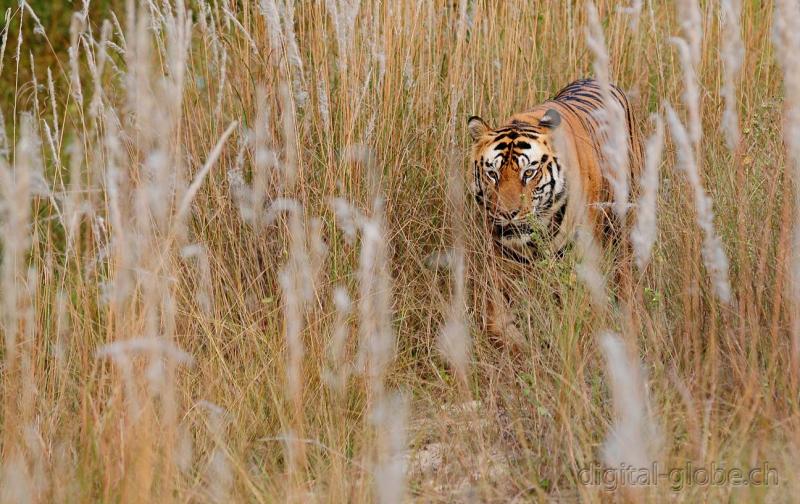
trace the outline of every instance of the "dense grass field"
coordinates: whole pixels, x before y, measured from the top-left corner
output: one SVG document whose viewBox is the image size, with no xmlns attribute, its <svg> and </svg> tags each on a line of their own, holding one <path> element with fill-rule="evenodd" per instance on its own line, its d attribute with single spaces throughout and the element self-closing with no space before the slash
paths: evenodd
<svg viewBox="0 0 800 504">
<path fill-rule="evenodd" d="M 651 502 L 793 502 L 800 489 L 800 184 L 800 9 L 794 0 L 569 1 L 407 0 L 165 0 L 28 4 L 23 0 L 4 9 L 0 37 L 0 273 L 2 502 Z M 495 257 L 480 209 L 469 196 L 467 117 L 477 113 L 494 125 L 546 99 L 574 78 L 604 75 L 627 91 L 648 145 L 649 183 L 631 186 L 631 233 L 642 261 L 633 270 L 633 293 L 620 292 L 612 278 L 617 254 L 592 241 L 524 267 Z M 511 286 L 515 323 L 526 339 L 517 351 L 490 342 L 483 328 L 486 297 L 499 280 Z M 625 484 L 618 470 L 622 465 L 651 471 L 647 484 Z M 724 475 L 705 482 L 697 469 Z"/>
</svg>

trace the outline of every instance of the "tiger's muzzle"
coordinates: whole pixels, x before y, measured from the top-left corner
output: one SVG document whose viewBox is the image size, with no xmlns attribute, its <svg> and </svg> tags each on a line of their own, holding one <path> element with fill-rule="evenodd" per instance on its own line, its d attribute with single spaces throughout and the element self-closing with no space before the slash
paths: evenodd
<svg viewBox="0 0 800 504">
<path fill-rule="evenodd" d="M 512 221 L 506 220 L 493 219 L 492 226 L 492 232 L 495 237 L 499 239 L 503 239 L 527 237 L 532 233 L 532 229 L 529 223 L 525 220 L 516 220 Z"/>
</svg>

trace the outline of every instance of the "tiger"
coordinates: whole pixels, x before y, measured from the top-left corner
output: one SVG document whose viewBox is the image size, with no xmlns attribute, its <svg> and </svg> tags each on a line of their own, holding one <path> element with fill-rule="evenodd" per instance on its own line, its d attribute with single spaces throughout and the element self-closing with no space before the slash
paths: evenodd
<svg viewBox="0 0 800 504">
<path fill-rule="evenodd" d="M 504 257 L 527 265 L 542 254 L 542 241 L 554 253 L 561 255 L 568 244 L 575 239 L 577 228 L 583 223 L 604 243 L 619 241 L 625 224 L 609 210 L 613 195 L 608 176 L 620 176 L 607 161 L 604 153 L 607 137 L 601 116 L 605 110 L 601 85 L 595 79 L 581 79 L 568 84 L 552 98 L 526 111 L 512 115 L 504 125 L 494 129 L 479 116 L 468 117 L 467 128 L 472 140 L 471 153 L 471 191 L 477 203 L 485 210 L 487 230 L 491 235 L 495 249 Z M 642 146 L 631 105 L 623 90 L 610 83 L 607 95 L 622 109 L 628 141 L 627 166 L 623 169 L 629 180 L 629 187 L 635 187 L 642 161 Z M 522 337 L 511 321 L 507 305 L 496 294 L 489 304 L 486 316 L 486 329 L 495 338 L 511 337 L 518 340 Z"/>
</svg>

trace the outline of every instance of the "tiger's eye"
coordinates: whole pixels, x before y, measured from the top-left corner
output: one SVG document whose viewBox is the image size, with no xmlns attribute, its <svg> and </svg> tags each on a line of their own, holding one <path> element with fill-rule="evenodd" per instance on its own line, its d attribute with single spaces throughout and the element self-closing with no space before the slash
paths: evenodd
<svg viewBox="0 0 800 504">
<path fill-rule="evenodd" d="M 523 176 L 526 180 L 527 179 L 533 176 L 534 171 L 532 169 L 528 169 L 524 172 Z"/>
</svg>

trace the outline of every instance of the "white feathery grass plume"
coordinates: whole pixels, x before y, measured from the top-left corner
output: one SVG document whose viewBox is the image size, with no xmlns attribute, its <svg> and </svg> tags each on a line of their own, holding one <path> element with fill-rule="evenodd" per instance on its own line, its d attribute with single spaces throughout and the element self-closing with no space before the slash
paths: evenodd
<svg viewBox="0 0 800 504">
<path fill-rule="evenodd" d="M 175 5 L 175 12 L 165 16 L 165 32 L 167 36 L 167 43 L 165 51 L 167 69 L 165 82 L 168 86 L 167 95 L 173 120 L 177 121 L 181 116 L 181 110 L 185 85 L 185 78 L 188 66 L 188 55 L 192 37 L 192 15 L 186 10 L 183 0 L 176 0 Z"/>
<path fill-rule="evenodd" d="M 83 96 L 80 75 L 79 54 L 80 39 L 85 28 L 85 18 L 77 12 L 71 17 L 70 32 L 70 45 L 68 49 L 71 85 L 71 92 L 73 97 L 80 107 L 83 103 Z"/>
<path fill-rule="evenodd" d="M 2 32 L 2 39 L 0 39 L 0 75 L 2 75 L 4 64 L 4 60 L 5 50 L 7 46 L 7 41 L 10 31 L 11 11 L 10 7 L 5 10 L 4 21 L 4 28 L 0 32 Z"/>
<path fill-rule="evenodd" d="M 370 216 L 365 216 L 342 199 L 335 199 L 331 202 L 336 216 L 343 228 L 353 231 L 357 228 L 361 230 L 361 246 L 358 271 L 359 287 L 359 344 L 356 367 L 364 373 L 367 389 L 367 409 L 376 434 L 376 445 L 371 457 L 373 481 L 377 503 L 398 503 L 404 501 L 406 472 L 405 465 L 405 439 L 408 405 L 408 400 L 400 394 L 385 394 L 385 370 L 394 356 L 395 341 L 392 328 L 391 295 L 391 282 L 387 241 L 384 229 L 384 208 L 379 189 L 379 177 L 374 155 L 366 146 L 356 145 L 346 148 L 345 159 L 363 164 L 368 172 L 370 191 L 374 197 Z"/>
<path fill-rule="evenodd" d="M 47 70 L 48 90 L 53 118 L 53 127 L 55 134 L 55 138 L 60 139 L 60 128 L 58 110 L 56 100 L 55 88 L 51 70 L 49 66 Z M 0 141 L 0 150 L 2 150 L 2 141 Z M 2 122 L 0 120 L 0 126 L 2 126 Z M 0 58 L 2 58 L 1 54 Z"/>
<path fill-rule="evenodd" d="M 409 52 L 405 57 L 402 73 L 403 75 L 403 86 L 406 91 L 410 91 L 415 84 L 414 69 L 412 62 L 411 54 Z"/>
<path fill-rule="evenodd" d="M 92 78 L 93 90 L 89 108 L 90 116 L 95 117 L 101 115 L 101 108 L 103 105 L 103 84 L 102 79 L 106 63 L 108 61 L 107 44 L 112 32 L 112 25 L 108 20 L 104 20 L 101 30 L 101 37 L 98 43 L 95 44 L 96 48 L 96 54 L 93 54 L 85 38 L 83 43 L 87 46 L 86 57 Z"/>
<path fill-rule="evenodd" d="M 365 218 L 363 214 L 356 208 L 343 198 L 332 198 L 329 203 L 338 223 L 340 229 L 343 233 L 347 243 L 352 244 L 356 238 L 357 233 Z"/>
<path fill-rule="evenodd" d="M 466 321 L 466 308 L 467 302 L 465 284 L 466 271 L 465 264 L 464 226 L 462 222 L 465 211 L 465 192 L 460 166 L 456 163 L 451 163 L 448 172 L 448 196 L 454 237 L 451 258 L 450 272 L 452 280 L 452 293 L 444 324 L 439 333 L 436 346 L 451 366 L 462 383 L 466 386 L 471 346 L 469 331 Z M 460 96 L 457 92 L 453 94 L 450 105 L 450 131 L 456 131 L 455 124 Z M 450 159 L 459 159 L 454 136 L 450 142 Z M 461 6 L 464 11 L 467 7 Z"/>
<path fill-rule="evenodd" d="M 698 171 L 693 149 L 687 133 L 676 112 L 669 104 L 665 104 L 666 113 L 672 137 L 676 145 L 678 164 L 684 172 L 693 190 L 697 224 L 703 233 L 702 255 L 705 266 L 711 278 L 717 296 L 724 304 L 732 304 L 732 293 L 728 271 L 729 263 L 720 238 L 717 234 L 714 226 L 712 202 L 705 192 Z"/>
<path fill-rule="evenodd" d="M 127 405 L 127 409 L 131 421 L 135 421 L 139 416 L 143 408 L 137 389 L 137 378 L 139 371 L 134 368 L 134 359 L 137 355 L 146 357 L 148 364 L 144 374 L 149 384 L 149 392 L 152 397 L 161 396 L 164 402 L 173 400 L 173 377 L 175 368 L 179 366 L 191 367 L 194 363 L 192 355 L 184 351 L 175 344 L 163 337 L 137 337 L 106 344 L 100 347 L 95 353 L 97 359 L 109 359 L 120 369 Z M 164 408 L 172 408 L 173 405 L 164 404 Z"/>
<path fill-rule="evenodd" d="M 242 142 L 240 146 L 235 167 L 230 169 L 226 173 L 226 180 L 227 180 L 232 203 L 236 206 L 243 221 L 248 222 L 252 222 L 255 216 L 250 203 L 253 197 L 251 188 L 245 180 L 242 168 L 244 160 L 244 154 L 246 142 Z"/>
<path fill-rule="evenodd" d="M 20 12 L 20 20 L 18 32 L 16 49 L 14 59 L 18 67 L 21 61 L 21 50 L 23 43 L 23 29 L 24 23 L 23 23 L 25 12 L 23 8 Z M 9 29 L 7 24 L 7 30 Z"/>
<path fill-rule="evenodd" d="M 34 498 L 33 502 L 45 502 L 47 496 L 53 485 L 57 484 L 52 477 L 49 453 L 45 454 L 45 448 L 48 440 L 44 437 L 39 425 L 33 422 L 24 428 L 23 437 L 26 450 L 28 454 L 28 472 L 34 494 Z M 30 381 L 34 380 L 32 375 Z"/>
<path fill-rule="evenodd" d="M 577 200 L 571 210 L 567 210 L 564 219 L 576 227 L 574 237 L 568 237 L 574 240 L 579 263 L 575 267 L 577 277 L 588 289 L 593 308 L 600 312 L 605 312 L 608 307 L 608 296 L 606 288 L 606 279 L 601 268 L 602 252 L 597 242 L 593 228 L 589 221 L 589 207 L 582 194 L 581 187 L 583 183 L 576 170 L 565 170 L 567 175 L 566 184 L 576 196 Z M 553 139 L 556 152 L 563 152 L 563 162 L 565 166 L 575 166 L 577 162 L 567 144 L 564 132 L 559 128 L 554 131 Z"/>
<path fill-rule="evenodd" d="M 194 363 L 194 359 L 191 354 L 183 350 L 177 345 L 162 338 L 156 338 L 142 337 L 118 341 L 101 346 L 96 352 L 97 358 L 108 358 L 114 361 L 121 361 L 130 359 L 134 355 L 143 355 L 164 357 L 179 365 L 192 366 Z M 157 357 L 152 360 L 158 360 Z"/>
<path fill-rule="evenodd" d="M 9 503 L 32 503 L 37 501 L 36 493 L 30 472 L 28 470 L 26 461 L 23 455 L 18 451 L 13 451 L 4 462 L 2 468 L 2 473 L 0 473 L 0 502 Z"/>
<path fill-rule="evenodd" d="M 212 49 L 214 45 L 214 39 L 216 34 L 215 25 L 210 7 L 206 0 L 198 0 L 197 2 L 199 6 L 199 12 L 197 15 L 197 21 L 200 31 L 208 36 L 208 39 L 211 41 Z"/>
<path fill-rule="evenodd" d="M 211 502 L 220 504 L 231 502 L 234 479 L 234 475 L 228 459 L 228 448 L 225 441 L 227 426 L 230 420 L 227 412 L 224 408 L 203 399 L 196 404 L 208 412 L 207 419 L 208 430 L 214 442 L 214 447 L 208 459 L 203 476 L 205 483 L 205 490 Z"/>
<path fill-rule="evenodd" d="M 721 123 L 728 147 L 732 152 L 738 148 L 740 136 L 737 99 L 736 94 L 736 85 L 738 81 L 745 51 L 741 35 L 740 19 L 741 15 L 741 0 L 720 0 L 722 31 L 720 52 L 723 65 L 723 71 L 722 84 L 720 93 L 724 101 L 724 106 Z"/>
<path fill-rule="evenodd" d="M 360 230 L 361 238 L 358 272 L 359 286 L 358 312 L 359 316 L 359 344 L 356 367 L 366 375 L 371 397 L 378 398 L 383 396 L 384 385 L 383 380 L 386 368 L 394 356 L 395 339 L 392 327 L 391 294 L 391 276 L 389 270 L 389 258 L 387 240 L 384 229 L 384 203 L 379 190 L 379 176 L 374 154 L 368 147 L 359 144 L 346 147 L 343 159 L 360 163 L 366 166 L 369 189 L 374 198 L 370 216 L 363 214 L 343 199 L 335 198 L 330 201 L 338 223 L 347 236 L 354 237 L 356 230 Z"/>
<path fill-rule="evenodd" d="M 331 124 L 330 107 L 328 91 L 326 84 L 327 84 L 324 74 L 321 67 L 318 72 L 317 81 L 317 89 L 318 107 L 325 134 L 328 135 L 331 133 Z"/>
<path fill-rule="evenodd" d="M 702 53 L 703 25 L 702 13 L 699 4 L 697 0 L 678 0 L 676 9 L 682 32 L 690 50 L 690 58 L 692 66 L 696 69 L 700 65 Z"/>
<path fill-rule="evenodd" d="M 287 65 L 292 76 L 292 85 L 295 103 L 301 108 L 305 107 L 308 100 L 308 93 L 305 87 L 303 63 L 298 44 L 294 24 L 295 3 L 291 0 L 284 3 L 276 2 L 276 0 L 261 0 L 259 4 L 259 10 L 266 23 L 271 50 L 276 55 L 275 64 L 280 64 L 285 53 Z"/>
<path fill-rule="evenodd" d="M 375 202 L 372 215 L 363 221 L 361 229 L 361 248 L 358 271 L 360 298 L 359 296 L 360 333 L 359 362 L 363 364 L 367 378 L 377 397 L 382 396 L 384 373 L 393 356 L 395 343 L 391 322 L 391 285 L 388 264 L 389 260 L 384 230 L 383 211 L 383 202 L 379 199 Z"/>
<path fill-rule="evenodd" d="M 634 469 L 649 469 L 657 459 L 661 444 L 661 433 L 653 418 L 652 410 L 648 398 L 646 379 L 641 364 L 637 359 L 630 356 L 625 344 L 619 336 L 611 332 L 606 332 L 600 335 L 600 341 L 605 358 L 608 380 L 614 407 L 614 420 L 611 428 L 607 435 L 602 448 L 602 459 L 609 468 L 622 468 L 624 464 Z"/>
<path fill-rule="evenodd" d="M 386 56 L 385 39 L 380 30 L 382 25 L 380 16 L 373 16 L 372 23 L 369 32 L 369 40 L 370 54 L 372 58 L 372 62 L 377 66 L 377 76 L 375 85 L 375 89 L 380 89 L 384 79 L 386 71 Z"/>
<path fill-rule="evenodd" d="M 692 52 L 692 48 L 684 39 L 676 37 L 671 37 L 670 42 L 677 47 L 684 72 L 684 87 L 683 100 L 688 112 L 688 133 L 691 144 L 694 149 L 698 149 L 702 138 L 702 119 L 700 113 L 700 93 L 696 70 L 697 68 L 693 62 Z"/>
<path fill-rule="evenodd" d="M 6 133 L 5 126 L 5 119 L 1 108 L 0 111 L 0 161 L 8 161 L 10 145 Z"/>
<path fill-rule="evenodd" d="M 402 394 L 396 392 L 378 400 L 371 414 L 371 419 L 378 432 L 378 448 L 377 459 L 373 470 L 376 501 L 381 504 L 398 504 L 405 502 L 406 484 L 406 453 L 407 446 L 406 437 L 408 413 L 408 399 Z"/>
<path fill-rule="evenodd" d="M 222 448 L 214 448 L 206 468 L 205 479 L 210 502 L 214 503 L 223 504 L 231 502 L 231 493 L 233 485 L 233 471 L 228 462 L 228 456 Z"/>
<path fill-rule="evenodd" d="M 296 123 L 296 111 L 289 88 L 285 82 L 281 82 L 278 89 L 281 102 L 281 118 L 284 147 L 284 157 L 282 165 L 283 169 L 283 184 L 282 188 L 285 194 L 293 191 L 299 176 L 300 169 L 298 151 Z"/>
<path fill-rule="evenodd" d="M 313 297 L 313 274 L 311 268 L 311 262 L 306 245 L 305 228 L 303 222 L 303 209 L 296 200 L 280 198 L 273 201 L 268 214 L 268 222 L 274 219 L 279 213 L 288 212 L 289 247 L 288 262 L 280 269 L 279 280 L 281 289 L 284 320 L 284 334 L 288 350 L 287 391 L 289 397 L 299 400 L 302 393 L 302 363 L 304 352 L 302 337 L 302 331 L 305 324 L 305 305 Z"/>
<path fill-rule="evenodd" d="M 302 335 L 307 309 L 307 304 L 312 300 L 316 275 L 319 271 L 326 251 L 319 235 L 321 231 L 319 222 L 312 224 L 312 230 L 306 229 L 303 207 L 298 201 L 284 197 L 274 199 L 267 215 L 268 222 L 276 212 L 288 211 L 289 252 L 287 261 L 278 275 L 283 298 L 285 336 L 288 350 L 287 389 L 295 409 L 295 426 L 300 427 L 302 409 L 302 362 L 304 354 Z M 297 180 L 299 158 L 296 134 L 295 109 L 291 99 L 289 89 L 285 82 L 281 82 L 279 86 L 284 142 L 284 154 L 281 193 L 285 195 L 291 193 Z M 292 443 L 289 452 L 290 459 L 299 462 L 295 457 L 299 445 Z M 290 463 L 294 470 L 299 466 Z"/>
<path fill-rule="evenodd" d="M 576 266 L 576 274 L 578 279 L 582 281 L 589 291 L 592 303 L 598 308 L 602 310 L 606 308 L 608 304 L 608 296 L 606 288 L 606 279 L 601 269 L 602 252 L 596 240 L 593 232 L 584 224 L 577 227 L 575 241 L 580 259 L 580 261 Z"/>
<path fill-rule="evenodd" d="M 55 340 L 52 351 L 60 379 L 64 379 L 66 375 L 67 358 L 71 347 L 70 343 L 70 320 L 68 312 L 68 300 L 67 295 L 63 290 L 59 290 L 56 294 L 55 303 L 56 320 L 55 331 Z"/>
<path fill-rule="evenodd" d="M 289 241 L 288 260 L 279 273 L 279 283 L 281 288 L 284 326 L 284 336 L 287 348 L 286 387 L 287 395 L 292 405 L 292 420 L 286 445 L 289 475 L 293 483 L 293 492 L 297 492 L 304 465 L 304 453 L 303 444 L 298 437 L 302 437 L 303 421 L 303 361 L 305 350 L 302 338 L 302 332 L 305 326 L 309 303 L 313 298 L 317 275 L 321 271 L 326 249 L 321 237 L 321 221 L 314 220 L 309 231 L 304 224 L 303 207 L 296 200 L 288 198 L 276 198 L 272 203 L 267 214 L 267 224 L 276 218 L 279 213 L 287 213 Z"/>
<path fill-rule="evenodd" d="M 794 234 L 790 260 L 788 293 L 795 309 L 792 324 L 792 335 L 796 352 L 800 347 L 800 318 L 797 314 L 800 310 L 800 12 L 795 1 L 789 0 L 776 0 L 775 10 L 773 42 L 776 49 L 776 53 L 784 75 L 784 135 L 794 189 Z"/>
<path fill-rule="evenodd" d="M 243 34 L 249 45 L 254 54 L 258 54 L 259 50 L 254 40 L 249 32 L 245 27 L 228 8 L 224 5 L 222 5 L 222 10 L 229 22 L 233 24 L 237 28 L 239 32 Z"/>
<path fill-rule="evenodd" d="M 263 224 L 264 205 L 271 191 L 272 186 L 277 184 L 275 180 L 276 175 L 275 170 L 280 164 L 276 153 L 272 150 L 273 140 L 269 125 L 271 112 L 267 103 L 266 90 L 260 87 L 257 91 L 257 110 L 254 128 L 247 135 L 250 147 L 253 151 L 253 164 L 252 189 L 249 193 L 249 212 L 253 215 L 256 226 Z"/>
<path fill-rule="evenodd" d="M 303 64 L 298 45 L 295 29 L 295 20 L 294 16 L 295 8 L 295 4 L 293 0 L 289 0 L 282 7 L 283 32 L 286 43 L 286 50 L 288 62 L 292 73 L 292 79 L 294 98 L 296 105 L 300 108 L 304 108 L 308 100 L 308 92 L 306 91 Z"/>
<path fill-rule="evenodd" d="M 59 172 L 62 168 L 60 153 L 56 146 L 56 138 L 53 133 L 47 121 L 43 119 L 42 124 L 44 131 L 45 136 L 53 161 L 54 166 Z M 2 155 L 2 148 L 0 145 L 0 155 Z M 0 121 L 0 127 L 2 124 Z M 58 208 L 57 206 L 54 208 Z"/>
<path fill-rule="evenodd" d="M 310 219 L 306 234 L 306 244 L 308 250 L 309 264 L 311 275 L 310 279 L 315 289 L 320 285 L 321 278 L 324 271 L 324 263 L 328 253 L 328 247 L 324 238 L 324 227 L 322 219 L 318 217 L 314 217 Z"/>
<path fill-rule="evenodd" d="M 236 121 L 230 123 L 208 155 L 207 160 L 198 172 L 190 185 L 186 190 L 180 203 L 177 211 L 176 220 L 180 223 L 187 217 L 193 200 L 210 170 L 216 162 L 221 154 L 226 141 L 238 124 Z"/>
<path fill-rule="evenodd" d="M 33 90 L 32 94 L 33 100 L 33 107 L 31 111 L 35 117 L 41 117 L 41 111 L 39 99 L 39 92 L 40 86 L 36 76 L 35 59 L 32 51 L 29 51 L 29 58 L 31 77 L 31 85 Z"/>
<path fill-rule="evenodd" d="M 352 303 L 346 289 L 341 286 L 334 288 L 333 299 L 336 314 L 332 334 L 326 349 L 328 364 L 323 371 L 323 381 L 340 396 L 345 392 L 347 381 L 350 374 L 350 367 L 345 360 L 345 353 L 349 331 L 347 323 L 347 319 L 350 313 Z"/>
<path fill-rule="evenodd" d="M 175 448 L 175 463 L 181 473 L 188 476 L 192 470 L 192 461 L 194 454 L 194 447 L 192 439 L 192 432 L 184 419 L 178 426 L 177 442 Z"/>
<path fill-rule="evenodd" d="M 35 26 L 34 29 L 34 34 L 41 35 L 45 35 L 45 31 L 40 19 L 28 2 L 21 0 L 19 3 L 20 7 L 27 10 L 34 21 Z"/>
<path fill-rule="evenodd" d="M 471 344 L 466 319 L 465 267 L 464 248 L 461 243 L 454 247 L 451 273 L 453 280 L 453 291 L 445 322 L 439 333 L 437 340 L 438 349 L 454 369 L 456 374 L 462 381 L 466 382 L 467 372 L 467 367 L 469 363 Z"/>
<path fill-rule="evenodd" d="M 652 250 L 657 234 L 657 201 L 659 181 L 659 168 L 661 161 L 664 142 L 664 128 L 662 118 L 658 115 L 654 115 L 655 131 L 648 139 L 645 146 L 645 162 L 640 181 L 640 194 L 637 207 L 637 220 L 631 233 L 631 241 L 634 252 L 636 264 L 640 271 L 644 270 L 650 260 Z"/>
<path fill-rule="evenodd" d="M 259 10 L 267 25 L 267 33 L 271 49 L 275 54 L 280 55 L 283 50 L 283 32 L 279 10 L 276 4 L 275 0 L 260 0 L 259 5 Z"/>
<path fill-rule="evenodd" d="M 86 209 L 85 200 L 86 191 L 83 190 L 83 179 L 81 172 L 85 159 L 81 142 L 73 142 L 67 148 L 69 155 L 69 166 L 70 180 L 67 189 L 68 193 L 62 201 L 63 211 L 64 227 L 66 234 L 67 249 L 72 253 L 75 249 L 75 241 L 80 229 L 81 218 L 85 213 Z"/>
<path fill-rule="evenodd" d="M 634 30 L 638 30 L 638 26 L 640 19 L 643 6 L 643 0 L 632 0 L 629 6 L 617 6 L 618 11 L 622 13 L 630 16 L 629 23 L 630 27 Z"/>
<path fill-rule="evenodd" d="M 213 312 L 214 302 L 211 273 L 207 249 L 204 245 L 198 243 L 189 245 L 183 247 L 180 252 L 183 259 L 195 259 L 198 275 L 195 280 L 195 290 L 194 295 L 195 301 L 203 314 L 209 315 Z"/>
<path fill-rule="evenodd" d="M 47 481 L 42 479 L 42 447 L 44 443 L 39 434 L 35 416 L 37 387 L 31 353 L 36 334 L 36 292 L 39 286 L 36 270 L 27 267 L 27 256 L 31 242 L 30 226 L 31 218 L 30 208 L 31 184 L 34 173 L 41 169 L 40 142 L 36 134 L 34 117 L 26 112 L 21 119 L 21 129 L 12 164 L 9 165 L 4 153 L 0 157 L 0 231 L 3 245 L 3 255 L 1 263 L 0 289 L 2 300 L 0 307 L 0 323 L 4 329 L 3 398 L 3 427 L 6 434 L 0 466 L 0 502 L 39 502 L 44 500 Z"/>
<path fill-rule="evenodd" d="M 21 338 L 19 342 L 20 352 L 20 377 L 22 385 L 20 399 L 22 419 L 26 425 L 25 430 L 35 428 L 35 407 L 38 390 L 34 367 L 33 356 L 34 346 L 36 339 L 37 326 L 36 321 L 38 307 L 36 303 L 39 280 L 37 272 L 34 267 L 29 267 L 26 272 L 26 276 L 22 284 L 22 295 L 20 301 L 20 308 L 22 327 L 20 333 Z"/>
<path fill-rule="evenodd" d="M 115 34 L 118 40 L 120 45 L 118 46 L 114 43 L 115 50 L 121 55 L 125 55 L 127 46 L 124 31 L 115 12 L 111 11 L 109 14 L 113 25 L 115 29 Z"/>
<path fill-rule="evenodd" d="M 612 206 L 613 211 L 617 215 L 621 222 L 625 222 L 625 217 L 629 206 L 629 140 L 626 125 L 626 115 L 620 103 L 614 97 L 612 92 L 609 71 L 610 60 L 605 43 L 605 39 L 595 4 L 591 1 L 587 4 L 588 24 L 586 32 L 587 44 L 594 55 L 593 71 L 600 86 L 603 106 L 597 119 L 605 139 L 602 149 L 604 161 L 609 169 L 603 172 L 612 188 L 614 200 Z"/>
<path fill-rule="evenodd" d="M 332 20 L 337 42 L 338 54 L 338 62 L 341 73 L 347 72 L 349 55 L 355 31 L 355 21 L 360 9 L 361 0 L 325 0 L 325 5 Z"/>
<path fill-rule="evenodd" d="M 227 68 L 228 54 L 227 49 L 223 46 L 219 53 L 221 54 L 218 65 L 218 82 L 216 94 L 216 101 L 214 111 L 214 117 L 218 118 L 222 117 L 223 103 L 225 96 L 224 90 L 225 90 L 227 83 Z"/>
<path fill-rule="evenodd" d="M 103 185 L 107 196 L 108 215 L 113 235 L 111 242 L 113 251 L 117 265 L 117 269 L 110 295 L 112 301 L 117 310 L 123 310 L 124 302 L 133 290 L 133 274 L 136 249 L 128 243 L 132 233 L 126 232 L 127 223 L 133 221 L 128 204 L 127 194 L 129 193 L 127 171 L 122 168 L 124 159 L 120 137 L 120 127 L 110 108 L 105 111 L 104 126 L 104 134 L 101 141 L 104 152 L 103 157 L 105 164 Z"/>
<path fill-rule="evenodd" d="M 30 228 L 31 213 L 30 204 L 32 174 L 41 171 L 40 142 L 34 126 L 34 118 L 28 114 L 22 115 L 20 135 L 15 154 L 13 165 L 9 166 L 5 158 L 0 157 L 0 226 L 3 239 L 0 285 L 2 289 L 2 319 L 5 329 L 5 356 L 8 369 L 12 369 L 17 353 L 17 344 L 18 310 L 22 295 L 20 288 L 25 276 L 25 256 L 31 243 Z"/>
<path fill-rule="evenodd" d="M 224 90 L 227 85 L 227 70 L 228 54 L 227 49 L 220 39 L 215 18 L 211 8 L 205 0 L 199 0 L 200 12 L 198 16 L 198 23 L 202 32 L 210 43 L 211 55 L 209 67 L 217 72 L 217 76 L 216 99 L 214 111 L 214 117 L 220 118 L 222 115 L 223 103 L 225 96 Z"/>
</svg>

